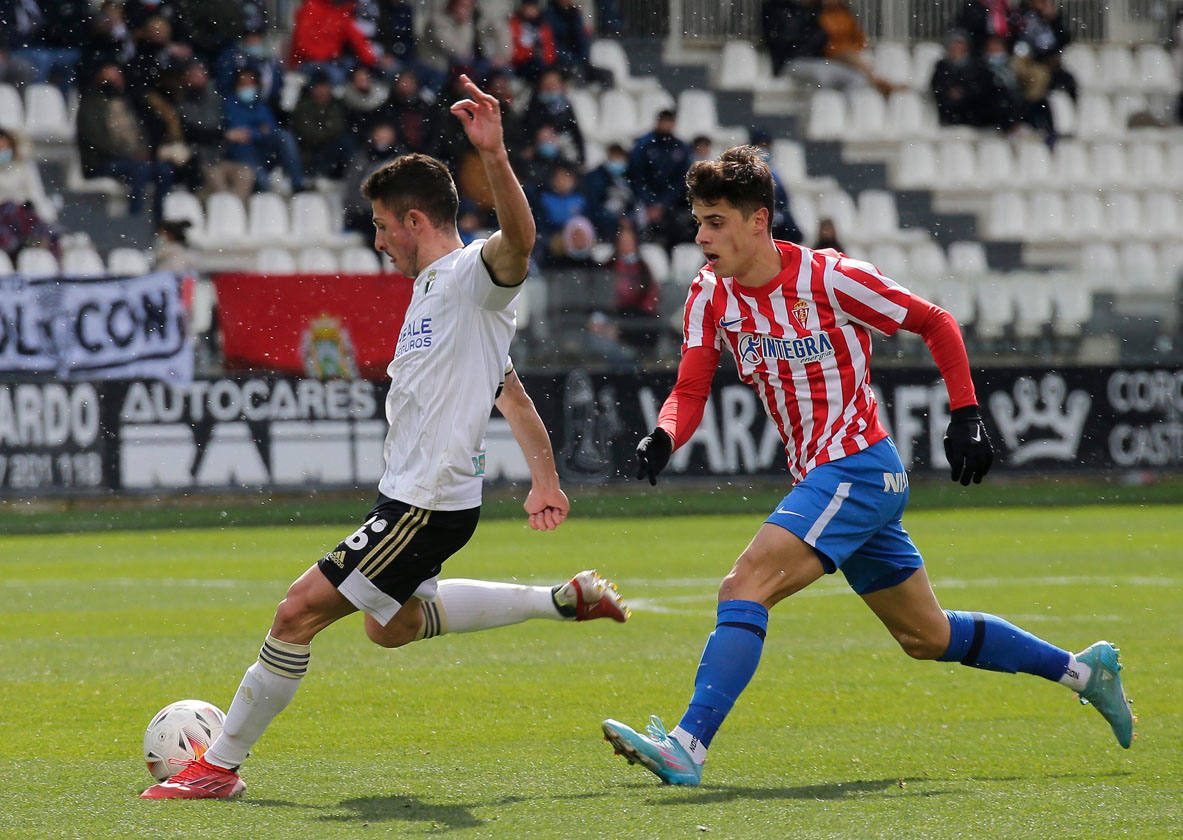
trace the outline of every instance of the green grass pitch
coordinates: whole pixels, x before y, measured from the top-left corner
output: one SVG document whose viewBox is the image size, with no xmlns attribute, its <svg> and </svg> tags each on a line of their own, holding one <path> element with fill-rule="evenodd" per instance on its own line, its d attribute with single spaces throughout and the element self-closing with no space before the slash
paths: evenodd
<svg viewBox="0 0 1183 840">
<path fill-rule="evenodd" d="M 227 707 L 243 670 L 252 662 L 286 584 L 357 524 L 0 537 L 0 838 L 363 838 L 367 837 L 528 838 L 1179 838 L 1183 823 L 1183 507 L 1166 505 L 920 511 L 904 520 L 924 553 L 942 606 L 997 613 L 1071 650 L 1105 637 L 1121 645 L 1127 689 L 1141 718 L 1133 750 L 1121 750 L 1098 713 L 1077 704 L 1068 689 L 1025 675 L 1002 675 L 907 659 L 840 577 L 829 577 L 774 609 L 760 670 L 716 740 L 701 788 L 672 788 L 614 756 L 599 734 L 599 720 L 610 715 L 639 726 L 655 711 L 672 727 L 685 705 L 703 641 L 712 628 L 716 586 L 763 516 L 580 519 L 577 514 L 555 534 L 534 534 L 520 521 L 487 521 L 444 575 L 555 583 L 588 566 L 615 578 L 636 610 L 629 624 L 535 622 L 483 633 L 449 636 L 390 652 L 369 644 L 353 615 L 314 641 L 310 676 L 245 764 L 246 797 L 234 802 L 146 802 L 135 797 L 151 780 L 140 759 L 142 730 L 158 707 L 188 696 Z"/>
</svg>

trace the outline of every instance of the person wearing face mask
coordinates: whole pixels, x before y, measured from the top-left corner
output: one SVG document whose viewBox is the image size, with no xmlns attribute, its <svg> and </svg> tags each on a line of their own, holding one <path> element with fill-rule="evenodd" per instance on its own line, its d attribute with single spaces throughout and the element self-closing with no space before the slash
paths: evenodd
<svg viewBox="0 0 1183 840">
<path fill-rule="evenodd" d="M 232 95 L 223 100 L 226 118 L 227 159 L 250 166 L 255 172 L 255 190 L 266 190 L 269 170 L 278 165 L 290 181 L 292 190 L 297 192 L 306 189 L 298 147 L 291 132 L 280 126 L 269 106 L 261 98 L 261 89 L 258 75 L 253 70 L 245 69 L 238 73 Z"/>
<path fill-rule="evenodd" d="M 160 220 L 164 197 L 171 188 L 175 178 L 175 171 L 171 162 L 154 158 L 145 127 L 131 98 L 127 95 L 122 71 L 117 64 L 109 63 L 99 68 L 89 86 L 82 93 L 78 107 L 76 132 L 82 171 L 87 178 L 106 177 L 118 179 L 128 186 L 128 211 L 133 215 L 139 213 L 149 185 L 153 185 L 152 213 L 155 220 Z"/>
<path fill-rule="evenodd" d="M 1023 111 L 1023 97 L 1020 83 L 1012 64 L 1012 57 L 1003 38 L 999 36 L 989 36 L 986 40 L 982 57 L 985 80 L 982 111 L 985 124 L 992 126 L 1003 132 L 1010 131 L 1020 119 Z"/>
<path fill-rule="evenodd" d="M 550 69 L 541 73 L 523 117 L 524 124 L 530 126 L 542 124 L 550 124 L 574 151 L 574 161 L 581 165 L 585 159 L 585 146 L 583 134 L 578 125 L 573 109 L 566 93 L 566 85 L 562 73 L 556 69 Z"/>
<path fill-rule="evenodd" d="M 13 258 L 21 248 L 33 245 L 45 246 L 57 251 L 57 235 L 48 225 L 57 219 L 57 209 L 45 194 L 39 171 L 35 163 L 28 158 L 23 144 L 13 132 L 0 128 L 0 248 Z"/>
<path fill-rule="evenodd" d="M 644 224 L 641 231 L 642 239 L 659 241 L 668 248 L 679 242 L 692 240 L 693 236 L 685 194 L 684 178 L 690 163 L 690 150 L 686 143 L 673 134 L 677 116 L 673 110 L 664 109 L 658 113 L 654 130 L 638 139 L 630 155 L 628 175 L 644 214 Z"/>
<path fill-rule="evenodd" d="M 279 61 L 274 58 L 265 40 L 265 28 L 260 20 L 247 29 L 238 42 L 230 45 L 219 54 L 213 66 L 213 75 L 217 89 L 224 96 L 232 95 L 235 85 L 235 79 L 240 70 L 252 69 L 259 77 L 261 97 L 276 116 L 282 120 L 284 116 L 281 106 L 281 96 L 283 84 L 283 69 Z"/>
<path fill-rule="evenodd" d="M 972 54 L 970 40 L 965 33 L 955 30 L 947 38 L 946 53 L 935 65 L 928 85 L 936 104 L 939 122 L 943 125 L 964 125 L 979 126 L 986 123 L 981 109 L 985 83 L 983 67 Z"/>
<path fill-rule="evenodd" d="M 204 196 L 216 191 L 228 191 L 234 193 L 245 203 L 254 187 L 255 171 L 249 166 L 224 159 L 225 145 L 225 119 L 222 99 L 211 82 L 205 65 L 199 59 L 192 59 L 186 67 L 176 94 L 176 107 L 184 141 L 193 153 L 192 159 L 181 171 L 181 177 L 187 180 L 190 189 Z"/>
<path fill-rule="evenodd" d="M 583 187 L 588 215 L 595 227 L 598 237 L 605 241 L 611 240 L 622 220 L 633 215 L 636 210 L 636 198 L 627 176 L 628 152 L 621 144 L 614 143 L 607 148 L 605 161 L 584 175 Z"/>
</svg>

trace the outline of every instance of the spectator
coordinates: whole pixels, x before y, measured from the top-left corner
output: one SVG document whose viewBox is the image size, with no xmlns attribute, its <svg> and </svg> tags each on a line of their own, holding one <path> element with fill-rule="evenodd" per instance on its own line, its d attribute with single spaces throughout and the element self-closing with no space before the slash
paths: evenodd
<svg viewBox="0 0 1183 840">
<path fill-rule="evenodd" d="M 555 67 L 557 56 L 553 33 L 549 22 L 544 18 L 540 0 L 523 0 L 509 20 L 511 43 L 511 63 L 517 76 L 531 82 L 536 82 L 543 71 Z"/>
<path fill-rule="evenodd" d="M 657 116 L 655 129 L 638 139 L 630 155 L 629 178 L 642 210 L 644 219 L 643 238 L 662 241 L 668 249 L 678 242 L 693 239 L 692 224 L 685 198 L 685 176 L 689 166 L 689 150 L 685 143 L 674 135 L 676 116 L 672 110 L 664 109 Z"/>
<path fill-rule="evenodd" d="M 388 122 L 376 122 L 368 131 L 365 144 L 354 153 L 345 171 L 343 180 L 344 228 L 367 235 L 373 231 L 371 203 L 362 196 L 360 186 L 372 172 L 384 163 L 406 153 L 406 149 L 399 144 L 395 128 Z"/>
<path fill-rule="evenodd" d="M 524 116 L 518 107 L 514 81 L 511 72 L 499 70 L 490 75 L 485 86 L 485 91 L 499 100 L 501 113 L 503 134 L 508 149 L 513 150 L 528 141 Z"/>
<path fill-rule="evenodd" d="M 92 79 L 103 65 L 112 63 L 122 66 L 131 60 L 135 53 L 135 47 L 131 32 L 124 19 L 122 4 L 116 0 L 105 0 L 100 6 L 97 15 L 93 16 L 86 27 L 83 39 L 82 59 L 79 68 L 79 74 L 82 79 Z"/>
<path fill-rule="evenodd" d="M 483 16 L 477 6 L 475 0 L 447 0 L 446 4 L 430 15 L 419 43 L 421 61 L 443 81 L 447 79 L 450 69 L 457 65 L 469 67 L 479 75 L 485 75 L 494 68 L 506 68 L 509 64 L 509 42 L 508 21 L 498 19 L 496 15 Z"/>
<path fill-rule="evenodd" d="M 1064 90 L 1074 101 L 1077 96 L 1076 78 L 1062 65 L 1061 59 L 1064 47 L 1072 40 L 1061 11 L 1053 0 L 1029 0 L 1019 20 L 1017 38 L 1013 51 L 1016 57 L 1015 67 L 1028 101 L 1037 102 L 1045 99 L 1049 91 L 1055 89 Z"/>
<path fill-rule="evenodd" d="M 348 112 L 343 102 L 336 97 L 328 74 L 322 72 L 313 75 L 293 111 L 291 118 L 291 128 L 299 148 L 305 175 L 337 179 L 342 176 L 353 150 L 353 140 L 349 130 Z"/>
<path fill-rule="evenodd" d="M 1009 131 L 1017 124 L 1024 112 L 1023 95 L 1018 78 L 1012 66 L 1012 58 L 1002 37 L 991 35 L 986 38 L 982 59 L 985 70 L 982 112 L 985 123 L 1005 132 Z"/>
<path fill-rule="evenodd" d="M 837 236 L 836 227 L 832 217 L 822 217 L 818 223 L 818 229 L 812 249 L 817 250 L 831 249 L 844 254 L 845 250 Z"/>
<path fill-rule="evenodd" d="M 622 220 L 615 237 L 615 251 L 611 265 L 616 313 L 621 322 L 625 341 L 633 347 L 642 351 L 653 347 L 657 337 L 656 330 L 660 299 L 660 290 L 648 266 L 640 256 L 636 229 L 630 220 Z M 677 278 L 688 282 L 692 278 Z"/>
<path fill-rule="evenodd" d="M 761 7 L 761 20 L 763 40 L 769 51 L 774 75 L 780 75 L 784 67 L 789 61 L 801 58 L 819 58 L 826 46 L 826 34 L 818 22 L 818 11 L 813 5 L 797 0 L 763 0 Z"/>
<path fill-rule="evenodd" d="M 559 164 L 574 167 L 573 161 L 563 158 L 556 132 L 549 124 L 543 124 L 534 129 L 534 133 L 529 142 L 522 144 L 512 164 L 532 207 L 536 206 L 538 196 L 546 188 L 553 168 Z"/>
<path fill-rule="evenodd" d="M 562 73 L 556 69 L 548 69 L 540 75 L 523 118 L 523 123 L 528 126 L 551 125 L 555 130 L 565 158 L 581 165 L 584 161 L 585 149 L 583 134 L 577 122 L 573 108 L 567 96 Z"/>
<path fill-rule="evenodd" d="M 772 155 L 772 138 L 770 133 L 763 129 L 755 129 L 750 132 L 750 143 L 759 149 L 760 155 L 769 166 L 772 175 L 774 194 L 774 208 L 770 225 L 770 229 L 774 238 L 799 244 L 803 242 L 804 236 L 791 213 L 789 199 L 782 180 L 773 166 Z"/>
<path fill-rule="evenodd" d="M 584 351 L 592 363 L 599 362 L 608 372 L 625 374 L 636 373 L 637 363 L 635 351 L 620 342 L 620 330 L 617 324 L 603 312 L 595 311 L 589 315 L 585 331 Z"/>
<path fill-rule="evenodd" d="M 822 0 L 818 23 L 826 35 L 826 44 L 823 51 L 824 58 L 850 66 L 886 96 L 898 87 L 876 75 L 865 53 L 868 43 L 866 34 L 846 0 Z"/>
<path fill-rule="evenodd" d="M 154 184 L 152 208 L 154 218 L 159 221 L 164 197 L 172 186 L 175 176 L 172 164 L 153 158 L 146 131 L 131 100 L 126 94 L 124 77 L 118 65 L 107 64 L 99 68 L 91 83 L 81 94 L 77 117 L 77 139 L 83 172 L 86 177 L 111 177 L 122 181 L 129 186 L 129 213 L 139 213 L 149 184 Z"/>
<path fill-rule="evenodd" d="M 192 159 L 182 171 L 182 177 L 186 178 L 190 190 L 206 195 L 218 191 L 232 191 L 245 203 L 253 187 L 255 176 L 254 170 L 249 166 L 224 159 L 226 126 L 222 99 L 212 84 L 205 66 L 200 60 L 194 59 L 187 67 L 177 95 L 177 111 L 184 140 L 192 151 Z"/>
<path fill-rule="evenodd" d="M 0 38 L 13 56 L 31 65 L 34 70 L 34 81 L 40 83 L 49 82 L 57 85 L 64 90 L 74 85 L 76 68 L 82 56 L 82 49 L 92 12 L 89 0 L 0 0 Z"/>
<path fill-rule="evenodd" d="M 352 137 L 359 138 L 366 136 L 371 123 L 386 104 L 390 95 L 390 89 L 386 84 L 374 80 L 370 70 L 364 67 L 357 67 L 350 74 L 348 83 L 341 92 L 341 101 L 346 110 L 348 131 Z"/>
<path fill-rule="evenodd" d="M 988 124 L 988 120 L 983 112 L 983 102 L 987 82 L 983 65 L 972 55 L 969 38 L 962 32 L 955 30 L 947 38 L 946 55 L 935 64 L 929 86 L 936 104 L 939 122 L 943 125 L 958 125 L 981 126 Z"/>
<path fill-rule="evenodd" d="M 613 80 L 610 72 L 594 67 L 590 62 L 590 51 L 591 35 L 581 9 L 573 0 L 550 0 L 545 17 L 552 33 L 558 64 L 580 82 L 595 82 L 608 86 L 612 86 Z"/>
<path fill-rule="evenodd" d="M 375 29 L 374 46 L 381 51 L 380 61 L 385 71 L 390 74 L 414 67 L 417 61 L 416 43 L 413 5 L 405 0 L 378 0 L 378 16 Z"/>
<path fill-rule="evenodd" d="M 197 271 L 199 267 L 197 256 L 189 247 L 188 230 L 191 224 L 188 220 L 170 220 L 160 224 L 155 235 L 152 248 L 153 264 L 155 270 L 183 274 Z"/>
<path fill-rule="evenodd" d="M 371 44 L 359 28 L 354 18 L 355 0 L 305 0 L 296 14 L 292 32 L 289 63 L 307 77 L 319 70 L 327 73 L 333 86 L 344 85 L 349 70 L 359 62 L 373 68 L 377 62 L 377 56 Z"/>
<path fill-rule="evenodd" d="M 434 135 L 434 96 L 421 86 L 415 73 L 410 70 L 403 70 L 397 76 L 387 105 L 375 115 L 375 120 L 389 121 L 395 128 L 400 140 L 410 152 L 435 154 L 436 139 Z"/>
<path fill-rule="evenodd" d="M 547 252 L 546 265 L 553 268 L 599 268 L 600 264 L 595 260 L 594 250 L 597 243 L 594 228 L 589 220 L 585 216 L 577 215 L 568 220 L 561 231 L 552 238 Z"/>
<path fill-rule="evenodd" d="M 713 142 L 709 136 L 703 135 L 696 135 L 691 142 L 691 163 L 706 160 L 710 160 L 714 159 Z"/>
<path fill-rule="evenodd" d="M 232 161 L 245 164 L 255 172 L 255 190 L 266 190 L 270 168 L 279 165 L 289 180 L 293 191 L 303 191 L 306 187 L 297 145 L 292 133 L 281 127 L 267 104 L 261 100 L 259 76 L 252 70 L 243 68 L 237 75 L 233 94 L 223 100 L 226 119 L 227 158 Z"/>
<path fill-rule="evenodd" d="M 13 259 L 23 247 L 45 247 L 60 255 L 57 235 L 49 225 L 57 219 L 57 209 L 46 195 L 36 163 L 28 158 L 26 147 L 13 132 L 0 128 L 0 249 Z"/>
<path fill-rule="evenodd" d="M 257 11 L 252 14 L 251 5 L 240 0 L 170 0 L 174 10 L 173 29 L 176 38 L 190 46 L 207 67 L 212 65 L 224 52 L 238 42 L 248 27 L 260 30 L 264 27 L 262 14 Z"/>
<path fill-rule="evenodd" d="M 457 223 L 457 231 L 463 243 L 467 245 L 480 238 L 487 238 L 490 232 L 490 227 L 496 227 L 489 224 L 489 215 L 473 202 L 465 199 L 460 201 L 458 208 Z"/>
<path fill-rule="evenodd" d="M 599 238 L 608 241 L 613 237 L 622 219 L 632 216 L 636 209 L 636 199 L 627 177 L 628 151 L 616 142 L 607 147 L 605 161 L 585 175 L 583 179 L 583 190 L 586 200 L 585 205 Z"/>
<path fill-rule="evenodd" d="M 981 56 L 985 53 L 986 42 L 989 37 L 994 36 L 1002 39 L 1005 48 L 1008 52 L 1018 28 L 1018 13 L 1009 0 L 966 0 L 954 23 L 954 27 L 966 33 L 969 38 L 973 53 L 977 56 Z"/>
<path fill-rule="evenodd" d="M 143 24 L 136 32 L 134 43 L 134 55 L 124 68 L 128 92 L 146 116 L 152 109 L 152 104 L 147 101 L 150 93 L 159 92 L 166 74 L 172 71 L 174 76 L 179 75 L 177 71 L 193 57 L 193 51 L 187 46 L 173 41 L 171 26 L 163 16 L 152 16 L 147 18 Z"/>
<path fill-rule="evenodd" d="M 259 22 L 248 27 L 237 42 L 226 47 L 218 56 L 214 65 L 214 77 L 218 92 L 224 96 L 232 96 L 238 71 L 245 69 L 253 70 L 259 79 L 261 99 L 282 122 L 284 117 L 281 98 L 284 81 L 284 73 L 280 62 L 272 55 L 264 37 L 265 29 Z"/>
<path fill-rule="evenodd" d="M 171 24 L 175 20 L 176 12 L 174 0 L 125 0 L 123 4 L 124 17 L 129 28 L 134 35 L 138 34 L 150 18 L 157 17 L 164 19 Z"/>
<path fill-rule="evenodd" d="M 543 241 L 548 243 L 549 251 L 560 251 L 551 241 L 567 224 L 573 217 L 585 215 L 586 198 L 580 191 L 577 171 L 571 166 L 566 164 L 559 164 L 553 168 L 547 185 L 539 194 L 536 211 L 538 234 Z"/>
</svg>

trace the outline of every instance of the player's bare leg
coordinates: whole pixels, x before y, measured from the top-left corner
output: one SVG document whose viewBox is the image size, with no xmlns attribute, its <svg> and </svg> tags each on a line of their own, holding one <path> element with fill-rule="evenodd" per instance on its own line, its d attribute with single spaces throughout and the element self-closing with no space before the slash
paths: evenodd
<svg viewBox="0 0 1183 840">
<path fill-rule="evenodd" d="M 640 763 L 668 784 L 697 785 L 710 742 L 757 668 L 767 627 L 768 609 L 783 599 L 813 583 L 825 572 L 812 548 L 795 535 L 777 525 L 764 524 L 720 585 L 716 629 L 707 640 L 696 675 L 694 695 L 678 726 L 668 734 L 660 718 L 652 716 L 645 735 L 616 720 L 607 719 L 601 725 L 606 739 L 632 763 Z"/>
<path fill-rule="evenodd" d="M 1078 692 L 1082 701 L 1094 705 L 1110 724 L 1120 745 L 1127 748 L 1132 744 L 1135 719 L 1121 684 L 1117 649 L 1107 642 L 1097 642 L 1078 656 L 1059 648 L 1000 618 L 988 614 L 941 610 L 925 571 L 922 567 L 905 581 L 890 588 L 863 595 L 864 600 L 910 657 L 927 660 L 956 661 L 972 667 L 1009 673 L 1031 673 L 1065 685 Z"/>
</svg>

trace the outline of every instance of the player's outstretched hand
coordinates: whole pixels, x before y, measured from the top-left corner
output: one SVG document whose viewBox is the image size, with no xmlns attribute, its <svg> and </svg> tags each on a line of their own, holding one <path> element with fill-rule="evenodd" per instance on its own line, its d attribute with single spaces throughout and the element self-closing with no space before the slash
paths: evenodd
<svg viewBox="0 0 1183 840">
<path fill-rule="evenodd" d="M 636 449 L 638 464 L 637 479 L 648 478 L 650 484 L 655 486 L 657 482 L 657 477 L 667 464 L 673 449 L 673 441 L 669 434 L 662 428 L 658 427 L 640 441 Z"/>
<path fill-rule="evenodd" d="M 568 514 L 570 505 L 569 501 L 562 489 L 557 487 L 546 489 L 532 488 L 523 506 L 529 516 L 529 526 L 536 531 L 549 531 L 554 530 L 564 521 Z"/>
<path fill-rule="evenodd" d="M 469 97 L 451 105 L 450 112 L 459 119 L 470 142 L 480 151 L 496 151 L 503 147 L 503 136 L 500 104 L 496 97 L 484 92 L 466 75 L 461 75 L 460 78 Z"/>
<path fill-rule="evenodd" d="M 951 478 L 966 487 L 972 482 L 979 483 L 989 470 L 993 460 L 993 449 L 981 419 L 978 405 L 961 407 L 953 411 L 943 440 L 946 456 L 951 468 Z"/>
</svg>

